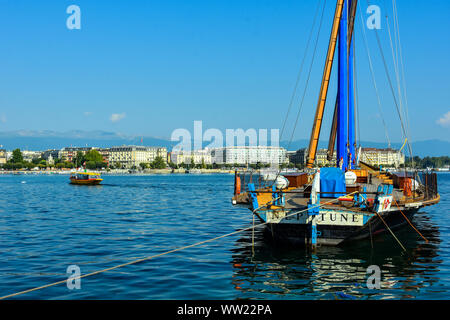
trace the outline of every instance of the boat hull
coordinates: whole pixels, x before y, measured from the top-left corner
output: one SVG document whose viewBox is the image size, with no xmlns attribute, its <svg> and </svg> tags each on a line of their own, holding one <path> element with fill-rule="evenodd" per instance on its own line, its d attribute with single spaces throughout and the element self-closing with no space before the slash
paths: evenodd
<svg viewBox="0 0 450 320">
<path fill-rule="evenodd" d="M 352 225 L 337 225 L 317 224 L 317 245 L 334 246 L 342 245 L 349 242 L 366 239 L 369 239 L 383 233 L 389 232 L 378 216 L 374 215 L 366 220 L 362 226 Z M 299 223 L 268 223 L 265 228 L 264 233 L 264 237 L 271 241 L 297 246 L 307 246 L 311 244 L 311 225 Z M 400 211 L 391 211 L 382 215 L 384 220 L 391 230 L 395 230 L 409 224 Z M 418 209 L 412 208 L 407 210 L 402 211 L 410 221 Z"/>
<path fill-rule="evenodd" d="M 91 179 L 87 180 L 71 179 L 70 181 L 71 184 L 80 185 L 99 185 L 103 179 Z"/>
</svg>

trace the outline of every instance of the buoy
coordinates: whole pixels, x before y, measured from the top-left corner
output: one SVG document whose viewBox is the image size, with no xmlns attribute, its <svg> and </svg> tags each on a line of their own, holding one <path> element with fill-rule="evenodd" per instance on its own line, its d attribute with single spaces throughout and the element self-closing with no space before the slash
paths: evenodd
<svg viewBox="0 0 450 320">
<path fill-rule="evenodd" d="M 289 186 L 289 182 L 288 179 L 283 176 L 278 176 L 275 183 L 277 189 L 284 189 L 288 187 Z"/>
<path fill-rule="evenodd" d="M 239 175 L 236 175 L 235 186 L 235 195 L 239 195 L 241 191 L 241 180 Z"/>
<path fill-rule="evenodd" d="M 345 179 L 346 185 L 350 185 L 355 184 L 357 180 L 357 176 L 355 172 L 349 171 L 348 170 L 345 174 Z"/>
</svg>

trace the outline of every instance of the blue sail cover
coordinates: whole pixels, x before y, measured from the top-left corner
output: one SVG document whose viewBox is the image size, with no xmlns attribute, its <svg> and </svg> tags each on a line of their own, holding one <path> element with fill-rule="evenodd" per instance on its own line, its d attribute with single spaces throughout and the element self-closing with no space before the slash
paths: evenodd
<svg viewBox="0 0 450 320">
<path fill-rule="evenodd" d="M 337 156 L 337 162 L 336 166 L 340 168 L 344 171 L 348 168 L 348 154 L 347 150 L 348 136 L 348 104 L 349 100 L 348 97 L 349 93 L 348 78 L 348 39 L 348 0 L 344 1 L 344 7 L 340 24 L 339 31 L 338 54 L 338 109 L 336 146 Z"/>
<path fill-rule="evenodd" d="M 344 172 L 339 168 L 320 168 L 320 187 L 321 197 L 328 198 L 333 198 L 343 196 L 346 194 L 346 190 L 345 177 Z M 328 194 L 325 192 L 334 192 Z"/>
</svg>

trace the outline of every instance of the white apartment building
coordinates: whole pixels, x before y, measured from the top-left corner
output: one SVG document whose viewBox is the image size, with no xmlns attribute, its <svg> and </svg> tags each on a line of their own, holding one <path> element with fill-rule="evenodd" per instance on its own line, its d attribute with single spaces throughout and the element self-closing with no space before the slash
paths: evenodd
<svg viewBox="0 0 450 320">
<path fill-rule="evenodd" d="M 38 151 L 34 151 L 24 150 L 22 152 L 21 150 L 22 156 L 24 161 L 28 162 L 32 162 L 33 159 L 36 159 L 41 157 L 42 156 L 42 152 Z M 6 151 L 6 160 L 8 160 L 12 159 L 13 153 L 12 151 Z"/>
<path fill-rule="evenodd" d="M 167 158 L 167 149 L 164 147 L 156 147 L 134 146 L 119 146 L 117 147 L 113 147 L 109 149 L 109 164 L 112 165 L 120 164 L 126 168 L 138 167 L 142 163 L 150 163 L 154 161 L 156 157 L 161 156 L 166 162 Z"/>
<path fill-rule="evenodd" d="M 212 164 L 211 150 L 205 149 L 203 150 L 198 150 L 190 152 L 176 151 L 171 153 L 171 160 L 174 164 L 179 165 L 183 163 L 186 164 L 191 164 L 193 160 L 194 164 Z"/>
<path fill-rule="evenodd" d="M 371 165 L 376 166 L 397 167 L 405 163 L 405 155 L 401 151 L 389 148 L 384 149 L 370 148 L 362 148 L 360 161 L 364 162 Z"/>
<path fill-rule="evenodd" d="M 230 146 L 232 147 L 216 148 L 211 151 L 212 162 L 219 164 L 223 163 L 232 164 L 244 165 L 260 163 L 263 164 L 277 165 L 290 163 L 289 162 L 286 149 L 280 147 L 264 146 Z"/>
<path fill-rule="evenodd" d="M 42 152 L 40 151 L 33 151 L 26 150 L 22 151 L 22 154 L 24 161 L 30 162 L 34 159 L 37 159 L 41 157 L 42 156 Z"/>
<path fill-rule="evenodd" d="M 377 166 L 397 167 L 402 164 L 405 164 L 405 155 L 399 151 L 394 149 L 361 148 L 361 154 L 360 161 L 364 162 L 370 165 Z M 336 166 L 336 149 L 334 152 L 332 161 L 328 161 L 327 156 L 327 149 L 319 149 L 316 154 L 315 165 L 320 167 L 327 166 Z M 299 164 L 306 164 L 308 150 L 305 148 L 299 149 L 296 153 L 291 155 L 290 160 L 292 163 Z"/>
</svg>

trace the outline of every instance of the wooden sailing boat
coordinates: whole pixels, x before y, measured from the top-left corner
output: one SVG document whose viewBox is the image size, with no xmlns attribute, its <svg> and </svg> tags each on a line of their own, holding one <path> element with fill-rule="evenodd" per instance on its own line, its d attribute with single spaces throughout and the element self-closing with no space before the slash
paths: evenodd
<svg viewBox="0 0 450 320">
<path fill-rule="evenodd" d="M 269 185 L 261 185 L 261 180 L 254 179 L 246 180 L 245 173 L 235 172 L 235 193 L 232 203 L 247 205 L 266 227 L 268 235 L 278 241 L 311 246 L 324 245 L 337 245 L 356 240 L 367 239 L 384 232 L 389 232 L 395 237 L 392 230 L 411 223 L 411 218 L 420 208 L 438 203 L 440 199 L 437 189 L 437 176 L 433 173 L 406 172 L 394 174 L 371 166 L 359 161 L 356 150 L 354 121 L 353 54 L 352 40 L 357 0 L 338 0 L 336 7 L 315 117 L 308 150 L 306 172 L 294 175 L 290 174 L 280 175 Z M 333 62 L 337 43 L 338 47 L 338 91 L 328 151 L 329 161 L 337 144 L 337 162 L 335 168 L 313 169 L 316 155 Z M 282 180 L 289 180 L 288 187 Z"/>
</svg>

